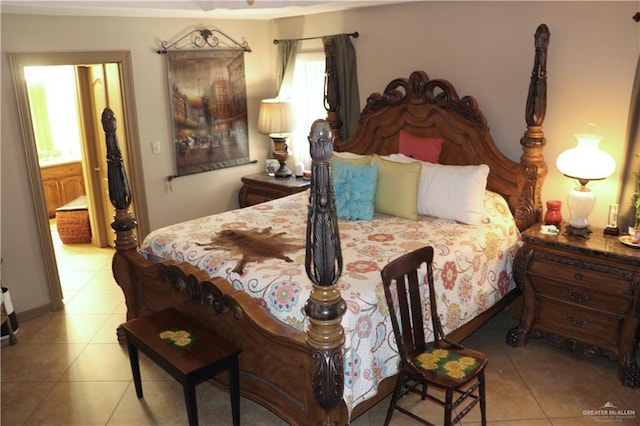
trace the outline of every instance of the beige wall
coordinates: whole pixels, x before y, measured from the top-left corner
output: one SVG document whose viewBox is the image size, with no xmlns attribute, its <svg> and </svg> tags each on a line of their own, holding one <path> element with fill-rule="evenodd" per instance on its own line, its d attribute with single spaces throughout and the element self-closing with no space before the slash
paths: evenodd
<svg viewBox="0 0 640 426">
<path fill-rule="evenodd" d="M 371 91 L 382 91 L 389 80 L 422 68 L 433 78 L 448 78 L 462 95 L 474 94 L 486 115 L 498 146 L 514 161 L 520 157 L 519 141 L 525 129 L 524 108 L 533 62 L 533 35 L 539 23 L 547 23 L 551 32 L 548 65 L 548 106 L 545 127 L 548 144 L 545 154 L 550 168 L 542 199 L 564 199 L 573 182 L 561 176 L 555 167 L 556 155 L 574 145 L 573 134 L 585 130 L 586 122 L 598 122 L 598 132 L 605 138 L 601 146 L 621 162 L 632 80 L 640 48 L 640 25 L 630 19 L 637 10 L 636 2 L 421 2 L 270 21 L 215 21 L 218 27 L 236 38 L 245 37 L 253 50 L 246 57 L 250 128 L 251 156 L 260 163 L 187 176 L 174 180 L 171 192 L 165 178 L 174 172 L 169 148 L 170 130 L 164 58 L 154 52 L 159 40 L 172 39 L 190 29 L 214 25 L 210 22 L 178 19 L 40 17 L 2 15 L 2 246 L 4 285 L 9 285 L 17 312 L 48 304 L 49 299 L 36 229 L 25 160 L 6 52 L 128 50 L 132 52 L 138 121 L 151 228 L 236 207 L 240 176 L 262 170 L 268 143 L 255 130 L 258 100 L 274 95 L 274 73 L 270 71 L 275 56 L 274 37 L 292 38 L 358 31 L 361 36 L 354 41 L 357 51 L 362 106 Z M 617 176 L 591 185 L 598 194 L 597 207 L 591 217 L 594 225 L 605 225 L 608 205 L 614 202 L 618 189 Z M 153 139 L 166 143 L 160 156 L 150 153 Z"/>
<path fill-rule="evenodd" d="M 250 125 L 250 155 L 260 163 L 212 171 L 178 178 L 168 185 L 167 177 L 175 173 L 172 152 L 165 56 L 155 53 L 161 40 L 173 40 L 195 28 L 215 28 L 214 23 L 190 19 L 114 18 L 2 15 L 1 28 L 2 36 L 2 227 L 3 285 L 10 287 L 16 312 L 31 310 L 48 304 L 50 300 L 35 221 L 34 211 L 11 73 L 6 53 L 131 50 L 137 116 L 145 185 L 150 216 L 149 225 L 153 229 L 175 222 L 236 208 L 241 176 L 257 172 L 263 168 L 270 140 L 255 131 L 255 126 Z M 275 58 L 275 48 L 270 35 L 273 23 L 268 21 L 233 21 L 216 22 L 217 27 L 236 39 L 246 38 L 253 52 L 245 54 L 246 78 L 250 123 L 256 123 L 260 99 L 275 96 L 275 86 L 270 64 Z M 161 155 L 152 155 L 151 143 L 155 140 L 161 141 Z"/>
<path fill-rule="evenodd" d="M 476 97 L 487 118 L 496 143 L 511 159 L 518 160 L 521 153 L 519 141 L 525 131 L 524 110 L 534 55 L 533 34 L 540 23 L 548 24 L 551 34 L 548 61 L 548 107 L 544 126 L 548 145 L 545 151 L 549 172 L 543 192 L 543 200 L 560 199 L 565 205 L 566 195 L 575 182 L 563 177 L 554 166 L 559 153 L 575 145 L 574 133 L 585 132 L 588 121 L 598 123 L 597 132 L 603 136 L 601 147 L 621 164 L 632 83 L 640 49 L 640 25 L 631 19 L 638 10 L 638 2 L 430 2 L 426 1 L 388 7 L 384 6 L 345 12 L 338 15 L 321 15 L 277 20 L 278 37 L 285 38 L 358 31 L 360 35 L 354 42 L 357 51 L 359 84 L 362 106 L 371 92 L 382 91 L 390 79 L 408 76 L 413 70 L 422 69 L 432 78 L 446 78 L 454 84 L 460 96 L 471 95 Z M 610 178 L 590 185 L 599 197 L 590 221 L 597 226 L 606 225 L 609 204 L 617 202 L 618 173 Z M 563 206 L 564 217 L 570 216 L 568 210 Z"/>
</svg>

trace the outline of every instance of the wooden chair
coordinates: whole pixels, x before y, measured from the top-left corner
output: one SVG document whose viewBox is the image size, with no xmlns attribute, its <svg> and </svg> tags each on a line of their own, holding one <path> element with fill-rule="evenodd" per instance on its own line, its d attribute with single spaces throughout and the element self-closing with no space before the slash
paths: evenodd
<svg viewBox="0 0 640 426">
<path fill-rule="evenodd" d="M 444 335 L 437 312 L 436 300 L 437 296 L 434 290 L 432 265 L 434 252 L 432 247 L 425 247 L 409 253 L 388 263 L 381 272 L 386 301 L 388 305 L 400 357 L 400 370 L 384 425 L 388 425 L 395 409 L 426 425 L 432 424 L 399 405 L 399 400 L 410 392 L 418 393 L 424 401 L 427 398 L 445 407 L 444 425 L 457 424 L 479 401 L 481 413 L 482 425 L 486 425 L 486 407 L 484 371 L 488 358 L 482 353 L 465 348 L 458 344 L 448 341 Z M 423 303 L 420 296 L 423 291 L 417 273 L 426 263 L 426 275 L 424 279 L 428 284 L 431 320 L 434 333 L 434 341 L 426 344 L 423 324 Z M 430 385 L 445 392 L 445 400 L 428 393 Z M 393 282 L 397 291 L 397 298 L 393 293 L 392 286 Z M 458 414 L 452 420 L 452 413 L 455 409 Z M 413 327 L 413 323 L 421 326 Z M 393 300 L 397 300 L 397 307 Z"/>
</svg>

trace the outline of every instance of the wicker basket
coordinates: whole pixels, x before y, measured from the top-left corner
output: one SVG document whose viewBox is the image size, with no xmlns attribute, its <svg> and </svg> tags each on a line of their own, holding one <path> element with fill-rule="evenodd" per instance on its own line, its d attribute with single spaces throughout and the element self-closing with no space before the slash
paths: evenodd
<svg viewBox="0 0 640 426">
<path fill-rule="evenodd" d="M 86 205 L 86 196 L 81 196 L 56 210 L 56 224 L 59 236 L 62 242 L 66 244 L 83 243 L 91 243 L 91 232 L 88 211 Z"/>
</svg>

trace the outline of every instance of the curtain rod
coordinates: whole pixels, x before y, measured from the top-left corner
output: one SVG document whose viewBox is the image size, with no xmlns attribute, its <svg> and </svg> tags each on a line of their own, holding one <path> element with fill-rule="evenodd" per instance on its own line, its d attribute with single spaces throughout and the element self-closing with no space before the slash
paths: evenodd
<svg viewBox="0 0 640 426">
<path fill-rule="evenodd" d="M 317 36 L 315 37 L 310 37 L 304 38 L 292 39 L 290 40 L 298 41 L 309 40 L 322 38 L 328 36 Z M 358 38 L 360 34 L 356 31 L 357 32 L 349 33 L 343 33 L 343 34 L 354 38 Z M 273 41 L 274 44 L 278 44 L 281 40 L 275 39 Z M 334 34 L 337 35 L 341 35 L 339 34 Z"/>
</svg>

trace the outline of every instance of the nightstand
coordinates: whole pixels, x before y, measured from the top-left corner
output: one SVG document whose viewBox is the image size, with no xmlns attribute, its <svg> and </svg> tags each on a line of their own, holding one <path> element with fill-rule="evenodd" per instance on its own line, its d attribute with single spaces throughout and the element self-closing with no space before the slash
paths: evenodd
<svg viewBox="0 0 640 426">
<path fill-rule="evenodd" d="M 310 187 L 310 181 L 302 178 L 297 178 L 294 176 L 287 178 L 278 178 L 270 176 L 266 173 L 260 173 L 242 177 L 243 185 L 239 192 L 238 199 L 240 207 L 245 207 L 304 191 Z"/>
<path fill-rule="evenodd" d="M 544 337 L 556 347 L 567 347 L 574 352 L 580 352 L 587 357 L 605 356 L 610 360 L 618 362 L 618 378 L 625 386 L 640 387 L 640 372 L 636 359 L 636 349 L 638 345 L 640 313 L 640 250 L 623 245 L 615 236 L 603 235 L 603 229 L 593 228 L 589 238 L 564 236 L 564 223 L 559 235 L 545 235 L 540 232 L 540 225 L 535 225 L 522 233 L 524 245 L 516 255 L 514 267 L 514 279 L 523 293 L 524 306 L 520 324 L 507 333 L 507 343 L 515 347 L 525 345 L 529 337 Z"/>
</svg>

